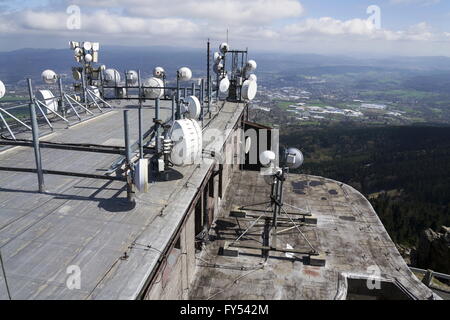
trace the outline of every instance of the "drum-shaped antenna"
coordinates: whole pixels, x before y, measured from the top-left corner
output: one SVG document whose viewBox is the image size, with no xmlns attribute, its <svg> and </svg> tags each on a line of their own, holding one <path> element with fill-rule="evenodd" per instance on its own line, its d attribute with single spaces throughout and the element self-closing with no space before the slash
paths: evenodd
<svg viewBox="0 0 450 320">
<path fill-rule="evenodd" d="M 189 68 L 185 67 L 183 67 L 178 70 L 178 79 L 181 81 L 187 81 L 191 80 L 192 76 L 192 72 Z"/>
<path fill-rule="evenodd" d="M 175 121 L 171 129 L 170 136 L 174 143 L 174 145 L 170 157 L 170 161 L 177 166 L 186 166 L 194 164 L 198 160 L 202 153 L 202 129 L 196 120 L 190 119 L 183 119 Z"/>
<path fill-rule="evenodd" d="M 213 71 L 217 74 L 221 73 L 223 71 L 224 67 L 222 63 L 223 62 L 219 62 L 219 63 L 214 64 L 213 69 Z"/>
<path fill-rule="evenodd" d="M 249 60 L 246 65 L 246 68 L 247 72 L 252 72 L 256 70 L 257 68 L 257 63 L 253 60 Z"/>
<path fill-rule="evenodd" d="M 130 86 L 135 86 L 138 82 L 138 73 L 136 71 L 132 70 L 128 71 L 127 70 L 126 75 L 127 85 Z"/>
<path fill-rule="evenodd" d="M 289 148 L 286 152 L 285 158 L 286 164 L 290 169 L 296 169 L 300 167 L 304 162 L 304 157 L 301 151 L 295 148 Z"/>
<path fill-rule="evenodd" d="M 188 118 L 192 119 L 196 119 L 200 116 L 201 110 L 201 104 L 199 100 L 196 96 L 189 96 L 186 101 L 187 105 Z"/>
<path fill-rule="evenodd" d="M 144 83 L 144 87 L 148 87 L 144 89 L 144 94 L 146 98 L 153 99 L 161 98 L 164 94 L 164 84 L 162 80 L 158 78 L 154 77 L 147 79 Z"/>
<path fill-rule="evenodd" d="M 257 76 L 255 74 L 251 74 L 248 76 L 248 80 L 257 82 Z"/>
<path fill-rule="evenodd" d="M 229 45 L 226 43 L 222 43 L 219 47 L 220 52 L 223 54 L 227 53 L 229 50 Z"/>
<path fill-rule="evenodd" d="M 274 152 L 269 150 L 266 150 L 260 154 L 260 163 L 264 166 L 266 167 L 270 167 L 273 162 L 276 158 L 276 156 Z"/>
<path fill-rule="evenodd" d="M 214 60 L 217 65 L 223 58 L 219 52 L 215 52 L 214 55 Z"/>
<path fill-rule="evenodd" d="M 80 81 L 82 77 L 81 73 L 80 72 L 77 68 L 73 68 L 72 71 L 73 78 L 77 81 Z"/>
<path fill-rule="evenodd" d="M 87 41 L 83 43 L 83 48 L 84 50 L 89 51 L 92 49 L 92 43 Z"/>
<path fill-rule="evenodd" d="M 156 67 L 153 71 L 153 76 L 159 78 L 160 78 L 164 77 L 165 73 L 165 72 L 164 68 L 160 67 Z"/>
<path fill-rule="evenodd" d="M 93 61 L 93 56 L 90 54 L 86 54 L 84 57 L 85 62 L 89 63 Z"/>
<path fill-rule="evenodd" d="M 113 69 L 106 69 L 104 73 L 104 79 L 107 84 L 110 85 L 116 86 L 119 85 L 121 79 L 120 74 L 117 70 Z"/>
<path fill-rule="evenodd" d="M 39 90 L 36 95 L 36 99 L 43 103 L 47 108 L 46 111 L 47 114 L 50 114 L 52 112 L 49 110 L 56 111 L 57 111 L 58 107 L 57 97 L 56 99 L 53 94 L 50 90 Z"/>
<path fill-rule="evenodd" d="M 6 89 L 4 84 L 0 79 L 0 99 L 3 98 L 6 93 Z"/>
<path fill-rule="evenodd" d="M 219 84 L 219 91 L 222 93 L 227 93 L 229 89 L 230 85 L 230 81 L 229 81 L 228 77 L 226 77 L 222 79 Z"/>
<path fill-rule="evenodd" d="M 52 84 L 56 83 L 57 79 L 57 74 L 52 70 L 44 70 L 41 75 L 41 76 L 43 80 L 46 84 Z"/>
<path fill-rule="evenodd" d="M 242 90 L 242 97 L 244 100 L 248 100 L 250 101 L 254 99 L 257 93 L 257 82 L 248 80 L 247 80 L 243 83 Z"/>
</svg>

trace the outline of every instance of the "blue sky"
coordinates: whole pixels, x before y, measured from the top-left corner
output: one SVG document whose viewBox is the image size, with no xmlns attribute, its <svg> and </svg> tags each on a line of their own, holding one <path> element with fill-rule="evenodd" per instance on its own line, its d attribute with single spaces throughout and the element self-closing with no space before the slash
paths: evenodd
<svg viewBox="0 0 450 320">
<path fill-rule="evenodd" d="M 223 40 L 227 27 L 235 45 L 247 45 L 261 50 L 272 51 L 305 52 L 328 54 L 419 55 L 450 55 L 450 0 L 378 0 L 374 1 L 358 0 L 204 0 L 69 0 L 0 0 L 0 50 L 8 50 L 26 47 L 66 47 L 69 40 L 86 40 L 99 41 L 104 44 L 139 45 L 160 45 L 200 47 L 208 37 L 218 41 Z M 66 8 L 74 4 L 81 9 L 80 28 L 68 29 Z M 368 24 L 366 10 L 369 5 L 377 5 L 381 11 L 381 29 Z"/>
</svg>

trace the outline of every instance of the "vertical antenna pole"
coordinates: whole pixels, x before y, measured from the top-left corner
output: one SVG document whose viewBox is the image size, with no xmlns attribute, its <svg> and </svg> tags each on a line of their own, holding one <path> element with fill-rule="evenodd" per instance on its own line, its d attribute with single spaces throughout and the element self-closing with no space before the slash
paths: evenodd
<svg viewBox="0 0 450 320">
<path fill-rule="evenodd" d="M 204 111 L 204 80 L 202 77 L 200 84 L 200 92 L 201 110 L 201 116 L 202 126 L 203 128 Z"/>
<path fill-rule="evenodd" d="M 208 39 L 207 46 L 207 86 L 206 91 L 207 89 L 208 103 L 208 113 L 210 109 L 210 102 L 211 98 L 210 93 L 210 56 L 210 39 Z"/>
<path fill-rule="evenodd" d="M 133 197 L 133 187 L 131 161 L 132 154 L 129 133 L 129 127 L 128 114 L 129 110 L 125 110 L 123 111 L 124 123 L 124 137 L 125 141 L 126 159 L 126 169 L 125 169 L 127 181 L 127 197 L 128 201 L 132 202 L 134 200 Z"/>
<path fill-rule="evenodd" d="M 83 64 L 82 73 L 82 81 L 83 99 L 83 103 L 84 103 L 86 108 L 88 108 L 87 97 L 86 89 L 87 91 L 86 82 L 86 78 L 85 67 Z"/>
<path fill-rule="evenodd" d="M 192 89 L 191 87 L 192 95 L 192 96 L 196 96 L 196 87 L 195 83 L 192 83 Z"/>
<path fill-rule="evenodd" d="M 60 105 L 63 117 L 65 118 L 66 116 L 65 104 L 64 99 L 64 94 L 62 80 L 61 76 L 58 76 L 58 83 L 60 98 Z"/>
<path fill-rule="evenodd" d="M 43 193 L 45 188 L 44 187 L 44 179 L 42 167 L 42 162 L 39 141 L 39 132 L 36 113 L 34 99 L 34 95 L 32 89 L 32 83 L 30 78 L 27 79 L 30 99 L 30 104 L 29 106 L 32 130 L 33 143 L 35 156 L 36 166 L 38 179 L 38 183 L 39 193 Z"/>
<path fill-rule="evenodd" d="M 143 147 L 143 125 L 142 120 L 143 122 L 142 109 L 142 93 L 141 74 L 139 69 L 138 71 L 138 84 L 139 88 L 138 92 L 139 98 L 138 121 L 139 131 L 139 158 L 142 159 L 144 158 Z"/>
<path fill-rule="evenodd" d="M 176 95 L 177 99 L 176 100 L 176 120 L 177 120 L 181 119 L 181 115 L 180 100 L 180 95 L 179 78 L 179 74 L 177 70 L 177 84 Z"/>
<path fill-rule="evenodd" d="M 160 102 L 159 98 L 156 98 L 155 103 L 155 141 L 156 153 L 158 154 L 160 150 L 160 143 L 159 134 L 160 124 L 161 120 L 159 119 L 160 115 Z"/>
<path fill-rule="evenodd" d="M 175 96 L 172 96 L 172 121 L 173 123 L 176 119 L 176 101 Z"/>
</svg>

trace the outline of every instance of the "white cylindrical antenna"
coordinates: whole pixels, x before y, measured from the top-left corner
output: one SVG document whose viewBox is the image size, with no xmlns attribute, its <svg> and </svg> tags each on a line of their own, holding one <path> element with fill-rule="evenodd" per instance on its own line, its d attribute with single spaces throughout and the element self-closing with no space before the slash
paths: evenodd
<svg viewBox="0 0 450 320">
<path fill-rule="evenodd" d="M 187 105 L 188 118 L 192 119 L 196 119 L 200 116 L 201 110 L 201 104 L 199 100 L 196 96 L 189 96 L 186 101 Z"/>
<path fill-rule="evenodd" d="M 90 51 L 92 48 L 92 43 L 88 41 L 86 42 L 84 42 L 83 45 L 83 49 L 87 51 Z"/>
<path fill-rule="evenodd" d="M 214 55 L 214 60 L 217 65 L 223 58 L 220 54 L 219 52 L 215 52 Z"/>
<path fill-rule="evenodd" d="M 243 83 L 242 90 L 242 97 L 244 100 L 248 100 L 250 101 L 254 99 L 257 93 L 257 87 L 258 89 L 257 82 L 248 80 L 247 80 Z"/>
<path fill-rule="evenodd" d="M 147 79 L 144 83 L 144 93 L 145 97 L 151 99 L 162 98 L 164 94 L 164 84 L 162 80 L 159 78 L 154 77 Z"/>
<path fill-rule="evenodd" d="M 189 68 L 185 67 L 183 67 L 178 70 L 178 79 L 181 81 L 187 81 L 191 80 L 192 76 L 192 72 Z"/>
<path fill-rule="evenodd" d="M 41 75 L 41 76 L 43 80 L 46 84 L 52 84 L 56 83 L 57 79 L 57 74 L 52 70 L 44 70 Z"/>
<path fill-rule="evenodd" d="M 132 70 L 128 71 L 127 71 L 126 75 L 127 85 L 132 86 L 136 85 L 138 82 L 138 73 L 136 71 Z"/>
<path fill-rule="evenodd" d="M 117 86 L 120 82 L 121 78 L 120 74 L 117 70 L 113 69 L 106 69 L 104 73 L 104 78 L 105 82 L 109 85 Z"/>
<path fill-rule="evenodd" d="M 248 80 L 257 82 L 257 76 L 255 74 L 251 74 L 248 76 Z"/>
<path fill-rule="evenodd" d="M 222 43 L 219 47 L 220 52 L 223 54 L 227 53 L 229 50 L 229 45 L 226 43 Z"/>
<path fill-rule="evenodd" d="M 303 153 L 299 150 L 295 148 L 289 148 L 286 152 L 286 165 L 291 169 L 296 169 L 300 167 L 304 162 L 304 158 Z"/>
<path fill-rule="evenodd" d="M 247 72 L 252 72 L 256 70 L 257 68 L 257 63 L 253 60 L 249 60 L 246 65 L 246 68 Z"/>
<path fill-rule="evenodd" d="M 228 90 L 230 86 L 230 82 L 228 78 L 229 77 L 226 77 L 222 79 L 219 84 L 219 90 L 221 93 L 225 93 L 229 91 Z"/>
<path fill-rule="evenodd" d="M 153 71 L 153 76 L 159 78 L 163 78 L 165 74 L 165 72 L 164 68 L 160 67 L 156 67 Z"/>
<path fill-rule="evenodd" d="M 89 63 L 93 61 L 93 58 L 91 54 L 86 54 L 84 57 L 85 62 Z"/>
<path fill-rule="evenodd" d="M 266 167 L 270 167 L 273 162 L 276 158 L 276 156 L 274 152 L 269 150 L 266 150 L 260 154 L 260 163 L 264 166 Z"/>
<path fill-rule="evenodd" d="M 0 99 L 3 98 L 6 93 L 6 89 L 4 84 L 0 79 Z"/>
<path fill-rule="evenodd" d="M 77 57 L 81 57 L 83 53 L 83 51 L 80 47 L 76 47 L 74 50 L 74 56 Z"/>
</svg>

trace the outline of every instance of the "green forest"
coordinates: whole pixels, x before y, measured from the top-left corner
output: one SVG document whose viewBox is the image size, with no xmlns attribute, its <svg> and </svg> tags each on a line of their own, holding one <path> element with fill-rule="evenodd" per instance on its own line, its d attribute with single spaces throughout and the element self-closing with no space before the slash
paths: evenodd
<svg viewBox="0 0 450 320">
<path fill-rule="evenodd" d="M 299 170 L 303 173 L 318 175 L 344 182 L 351 185 L 363 193 L 371 202 L 394 241 L 402 245 L 414 246 L 421 231 L 430 227 L 436 230 L 443 225 L 450 225 L 450 127 L 424 126 L 392 127 L 348 127 L 341 125 L 325 128 L 311 127 L 288 127 L 281 132 L 281 143 L 288 146 L 294 146 L 302 150 L 305 156 L 305 165 Z"/>
</svg>

